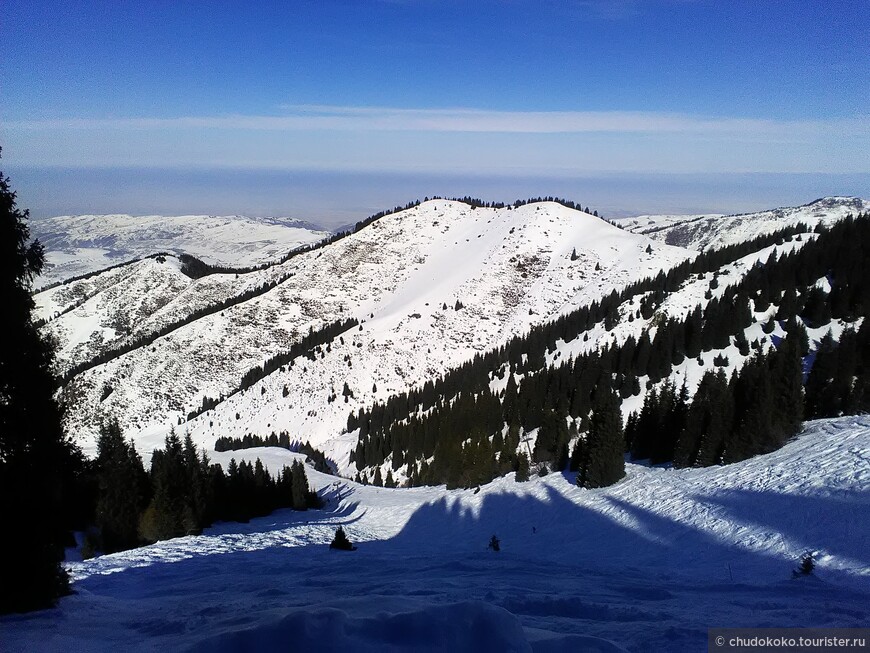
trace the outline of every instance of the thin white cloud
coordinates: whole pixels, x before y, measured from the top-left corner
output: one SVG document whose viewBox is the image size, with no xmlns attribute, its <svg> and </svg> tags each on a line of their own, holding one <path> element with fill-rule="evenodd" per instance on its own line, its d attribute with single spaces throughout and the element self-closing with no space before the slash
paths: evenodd
<svg viewBox="0 0 870 653">
<path fill-rule="evenodd" d="M 869 169 L 866 153 L 870 145 L 870 120 L 865 116 L 798 121 L 687 115 L 651 112 L 497 111 L 465 108 L 419 109 L 318 105 L 280 106 L 281 115 L 248 115 L 0 121 L 0 135 L 6 160 L 17 165 L 58 166 L 233 167 L 251 169 L 465 172 L 472 174 L 533 174 L 566 175 L 605 171 L 690 173 L 705 172 L 811 172 L 862 173 Z"/>
<path fill-rule="evenodd" d="M 287 105 L 283 115 L 192 116 L 165 118 L 71 118 L 67 119 L 6 122 L 5 127 L 15 130 L 159 130 L 186 129 L 294 131 L 405 131 L 428 132 L 525 133 L 532 134 L 561 133 L 677 133 L 715 137 L 729 136 L 776 142 L 785 139 L 792 142 L 827 135 L 870 135 L 870 119 L 866 116 L 817 120 L 782 120 L 697 116 L 682 114 L 618 111 L 595 112 L 559 111 L 497 111 L 461 108 L 451 109 L 414 109 L 317 105 Z"/>
</svg>

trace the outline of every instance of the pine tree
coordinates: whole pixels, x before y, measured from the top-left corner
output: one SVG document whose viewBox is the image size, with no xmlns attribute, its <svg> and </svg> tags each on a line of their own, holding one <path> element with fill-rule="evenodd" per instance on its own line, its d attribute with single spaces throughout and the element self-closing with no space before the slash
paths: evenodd
<svg viewBox="0 0 870 653">
<path fill-rule="evenodd" d="M 60 408 L 54 398 L 56 383 L 52 373 L 54 353 L 51 344 L 39 334 L 32 313 L 34 305 L 30 292 L 31 280 L 41 272 L 44 262 L 43 247 L 37 242 L 29 243 L 28 212 L 17 207 L 15 193 L 10 189 L 9 179 L 0 172 L 0 305 L 4 308 L 0 325 L 0 406 L 0 518 L 13 532 L 3 537 L 0 552 L 0 613 L 31 610 L 51 606 L 57 598 L 68 592 L 68 577 L 61 565 L 66 534 L 63 496 L 72 484 L 71 472 L 78 450 L 63 434 Z"/>
<path fill-rule="evenodd" d="M 525 453 L 521 452 L 517 455 L 517 464 L 515 478 L 515 482 L 525 482 L 529 480 L 530 476 L 530 467 L 528 458 Z"/>
<path fill-rule="evenodd" d="M 741 461 L 766 451 L 765 443 L 773 431 L 774 423 L 774 412 L 772 382 L 768 370 L 768 357 L 758 354 L 747 362 L 734 383 L 735 410 L 734 427 L 730 435 L 726 439 L 723 460 L 728 463 Z"/>
<path fill-rule="evenodd" d="M 599 388 L 596 394 L 589 428 L 585 459 L 582 463 L 577 484 L 587 488 L 605 487 L 617 482 L 625 475 L 624 456 L 624 438 L 618 398 L 609 388 Z"/>
<path fill-rule="evenodd" d="M 187 487 L 183 512 L 183 524 L 185 532 L 198 534 L 206 524 L 205 517 L 207 510 L 206 499 L 206 475 L 208 467 L 208 461 L 206 457 L 201 461 L 189 433 L 186 433 L 183 445 L 183 454 L 186 483 Z"/>
<path fill-rule="evenodd" d="M 510 425 L 518 422 L 519 418 L 518 395 L 518 388 L 513 373 L 509 373 L 507 382 L 502 401 L 504 422 Z"/>
<path fill-rule="evenodd" d="M 835 388 L 835 381 L 839 364 L 839 352 L 830 330 L 822 339 L 816 352 L 811 370 L 808 376 L 806 386 L 806 411 L 809 418 L 829 417 L 837 415 L 839 408 Z"/>
<path fill-rule="evenodd" d="M 343 527 L 339 526 L 336 530 L 334 538 L 330 545 L 330 549 L 353 551 L 357 549 L 348 539 Z"/>
<path fill-rule="evenodd" d="M 307 510 L 309 503 L 309 486 L 307 476 L 305 472 L 304 464 L 297 460 L 291 465 L 292 477 L 292 507 L 296 510 Z"/>
<path fill-rule="evenodd" d="M 724 371 L 720 370 L 714 373 L 709 371 L 704 375 L 688 409 L 685 425 L 680 435 L 675 452 L 674 462 L 676 467 L 707 466 L 720 462 L 725 443 L 725 438 L 731 431 L 733 419 L 733 400 Z"/>
<path fill-rule="evenodd" d="M 153 496 L 149 505 L 140 521 L 140 534 L 143 539 L 153 542 L 185 535 L 187 531 L 185 524 L 185 503 L 188 486 L 182 444 L 173 427 L 165 439 L 164 449 L 154 451 L 152 455 L 151 473 Z"/>
<path fill-rule="evenodd" d="M 772 430 L 763 445 L 763 452 L 769 452 L 778 449 L 791 437 L 799 431 L 802 423 L 804 402 L 803 387 L 803 370 L 800 337 L 796 331 L 791 331 L 781 343 L 772 358 L 772 365 L 769 366 L 770 372 L 773 409 Z"/>
<path fill-rule="evenodd" d="M 96 461 L 99 492 L 96 507 L 96 524 L 100 530 L 103 551 L 107 553 L 133 548 L 139 544 L 138 526 L 140 514 L 147 499 L 148 479 L 141 459 L 132 442 L 125 441 L 118 421 L 114 418 L 100 425 Z"/>
</svg>

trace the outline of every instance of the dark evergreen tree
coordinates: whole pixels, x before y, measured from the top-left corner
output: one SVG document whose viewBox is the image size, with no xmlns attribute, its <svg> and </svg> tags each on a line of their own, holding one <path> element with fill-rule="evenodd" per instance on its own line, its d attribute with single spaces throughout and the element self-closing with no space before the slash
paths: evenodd
<svg viewBox="0 0 870 653">
<path fill-rule="evenodd" d="M 525 453 L 521 452 L 517 454 L 517 464 L 515 478 L 515 482 L 525 482 L 529 480 L 530 476 L 530 467 L 528 458 Z"/>
<path fill-rule="evenodd" d="M 208 493 L 207 481 L 209 462 L 204 453 L 201 460 L 190 436 L 187 432 L 183 444 L 183 456 L 186 481 L 186 493 L 183 511 L 183 526 L 186 533 L 199 533 L 206 524 Z"/>
<path fill-rule="evenodd" d="M 727 435 L 731 432 L 733 420 L 733 400 L 724 371 L 705 373 L 693 398 L 686 417 L 686 422 L 676 446 L 674 462 L 676 467 L 707 466 L 715 464 L 721 461 Z"/>
<path fill-rule="evenodd" d="M 0 613 L 31 610 L 51 606 L 57 598 L 68 592 L 68 577 L 61 564 L 67 532 L 64 499 L 73 482 L 72 474 L 76 459 L 80 459 L 77 449 L 64 435 L 61 423 L 61 410 L 54 397 L 56 382 L 52 372 L 54 353 L 51 344 L 39 334 L 32 314 L 34 303 L 30 293 L 31 280 L 41 271 L 44 263 L 43 247 L 37 242 L 29 243 L 28 212 L 17 207 L 15 193 L 10 189 L 9 179 L 0 172 L 0 304 L 3 308 L 3 318 L 0 322 L 0 420 L 0 518 L 12 531 L 2 538 L 0 546 Z"/>
<path fill-rule="evenodd" d="M 351 551 L 356 550 L 357 547 L 353 546 L 347 537 L 343 527 L 339 526 L 336 531 L 334 538 L 330 545 L 330 549 Z"/>
<path fill-rule="evenodd" d="M 771 383 L 767 370 L 767 357 L 760 353 L 745 364 L 739 375 L 734 375 L 733 392 L 735 400 L 735 418 L 733 430 L 726 439 L 723 461 L 727 463 L 741 461 L 760 453 L 759 439 L 772 431 L 773 424 L 772 415 L 774 410 Z"/>
<path fill-rule="evenodd" d="M 803 419 L 804 398 L 803 389 L 803 366 L 800 337 L 797 331 L 791 330 L 770 358 L 768 366 L 771 385 L 773 408 L 773 422 L 771 431 L 762 443 L 762 453 L 776 450 L 800 430 Z"/>
<path fill-rule="evenodd" d="M 827 294 L 819 288 L 814 286 L 807 291 L 803 297 L 803 308 L 799 314 L 814 328 L 822 327 L 830 323 L 831 319 L 831 309 L 828 300 Z"/>
<path fill-rule="evenodd" d="M 607 388 L 602 387 L 597 390 L 591 415 L 585 459 L 582 462 L 578 478 L 578 485 L 588 488 L 606 487 L 617 482 L 625 475 L 624 456 L 624 438 L 621 413 L 617 396 Z"/>
<path fill-rule="evenodd" d="M 812 419 L 839 415 L 839 400 L 835 380 L 838 376 L 839 360 L 839 352 L 830 330 L 821 340 L 813 360 L 813 364 L 807 379 L 806 388 L 806 408 L 807 416 Z"/>
<path fill-rule="evenodd" d="M 149 481 L 141 459 L 132 442 L 126 442 L 117 419 L 113 418 L 100 425 L 96 461 L 99 492 L 96 505 L 95 522 L 100 531 L 102 550 L 107 553 L 133 548 L 141 542 L 138 532 L 139 517 L 148 499 Z"/>
<path fill-rule="evenodd" d="M 660 427 L 658 391 L 653 386 L 645 397 L 642 409 L 637 419 L 633 421 L 633 427 L 629 434 L 630 438 L 630 450 L 632 460 L 648 459 L 652 454 L 654 443 L 658 436 Z"/>
<path fill-rule="evenodd" d="M 164 449 L 154 451 L 152 455 L 151 473 L 153 497 L 140 522 L 140 534 L 143 539 L 152 542 L 178 537 L 186 534 L 185 521 L 185 501 L 187 494 L 187 477 L 184 461 L 184 454 L 181 442 L 173 427 L 166 437 Z"/>
<path fill-rule="evenodd" d="M 661 424 L 659 436 L 656 441 L 650 460 L 654 464 L 666 463 L 674 460 L 674 454 L 678 439 L 685 426 L 689 407 L 688 390 L 684 381 L 679 390 L 675 389 L 672 383 L 666 384 L 667 396 L 662 396 L 661 419 Z"/>
</svg>

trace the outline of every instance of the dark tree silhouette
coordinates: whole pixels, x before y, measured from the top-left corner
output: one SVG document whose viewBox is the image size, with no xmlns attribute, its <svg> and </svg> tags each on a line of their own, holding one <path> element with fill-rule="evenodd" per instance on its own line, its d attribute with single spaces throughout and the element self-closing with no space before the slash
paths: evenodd
<svg viewBox="0 0 870 653">
<path fill-rule="evenodd" d="M 38 242 L 29 243 L 28 212 L 17 207 L 15 193 L 10 189 L 9 179 L 0 172 L 0 304 L 3 308 L 3 318 L 0 322 L 0 431 L 0 520 L 15 531 L 4 536 L 0 545 L 0 612 L 23 611 L 51 606 L 57 598 L 68 592 L 68 578 L 61 566 L 65 538 L 64 495 L 71 485 L 71 473 L 75 460 L 81 457 L 74 445 L 65 438 L 61 423 L 62 412 L 54 397 L 56 382 L 51 370 L 54 354 L 52 345 L 40 336 L 33 319 L 34 304 L 30 292 L 31 282 L 44 266 L 44 251 Z"/>
<path fill-rule="evenodd" d="M 100 530 L 103 551 L 107 553 L 128 549 L 137 546 L 140 542 L 138 531 L 139 517 L 148 499 L 149 480 L 141 459 L 132 442 L 125 441 L 117 419 L 112 419 L 100 425 L 97 447 L 98 454 L 96 462 L 98 485 L 98 493 L 95 512 L 96 523 Z"/>
<path fill-rule="evenodd" d="M 352 551 L 357 549 L 349 540 L 345 532 L 341 526 L 339 526 L 336 531 L 335 536 L 330 545 L 330 549 Z"/>
<path fill-rule="evenodd" d="M 577 484 L 587 488 L 605 487 L 618 481 L 625 475 L 624 452 L 624 438 L 618 398 L 610 389 L 602 388 L 596 394 L 589 430 L 585 458 L 580 467 Z"/>
</svg>

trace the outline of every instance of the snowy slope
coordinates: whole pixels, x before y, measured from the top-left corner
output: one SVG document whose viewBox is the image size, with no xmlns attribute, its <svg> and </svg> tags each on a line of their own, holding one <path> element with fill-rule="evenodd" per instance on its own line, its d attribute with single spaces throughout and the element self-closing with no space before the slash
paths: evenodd
<svg viewBox="0 0 870 653">
<path fill-rule="evenodd" d="M 216 397 L 231 392 L 244 372 L 299 340 L 311 328 L 352 316 L 364 322 L 359 329 L 346 334 L 316 361 L 305 361 L 270 377 L 185 426 L 198 444 L 211 448 L 216 436 L 289 430 L 290 434 L 320 443 L 341 433 L 349 411 L 433 377 L 539 323 L 637 279 L 656 273 L 692 256 L 683 249 L 653 244 L 645 237 L 627 233 L 598 218 L 551 203 L 530 204 L 516 209 L 474 209 L 461 203 L 438 200 L 380 219 L 356 234 L 263 271 L 242 275 L 212 275 L 191 284 L 136 325 L 140 332 L 172 321 L 205 297 L 230 295 L 233 289 L 254 287 L 266 279 L 285 279 L 268 293 L 181 327 L 156 342 L 79 375 L 65 390 L 77 406 L 69 418 L 69 430 L 89 450 L 100 417 L 117 414 L 144 452 L 161 443 L 168 428 L 200 404 L 204 396 Z M 78 308 L 49 323 L 46 328 L 57 336 L 68 359 L 76 346 L 67 334 L 88 331 L 81 323 L 103 322 L 118 310 L 118 301 L 140 304 L 142 298 L 121 293 L 107 302 L 105 289 Z M 355 395 L 346 404 L 340 395 L 345 381 Z M 44 307 L 54 296 L 43 292 L 36 300 Z M 106 387 L 115 390 L 101 402 Z M 326 401 L 334 393 L 339 401 Z"/>
<path fill-rule="evenodd" d="M 616 220 L 617 224 L 630 231 L 644 234 L 658 241 L 695 250 L 721 247 L 745 241 L 802 222 L 813 228 L 819 223 L 830 224 L 850 214 L 855 215 L 870 210 L 870 201 L 852 197 L 827 197 L 803 206 L 776 209 L 755 213 L 721 216 L 717 215 L 697 216 L 641 216 Z"/>
<path fill-rule="evenodd" d="M 46 250 L 48 267 L 33 285 L 37 288 L 72 277 L 96 271 L 111 265 L 163 251 L 190 254 L 216 265 L 246 267 L 274 260 L 298 246 L 316 242 L 330 235 L 325 230 L 304 222 L 287 218 L 256 218 L 241 216 L 217 216 L 197 215 L 175 216 L 81 215 L 63 216 L 32 221 L 30 225 L 33 236 L 41 241 Z"/>
<path fill-rule="evenodd" d="M 200 537 L 181 538 L 69 565 L 78 594 L 62 599 L 58 609 L 0 619 L 4 651 L 199 650 L 397 651 L 401 650 L 514 651 L 704 651 L 709 627 L 866 627 L 870 614 L 870 420 L 860 417 L 808 423 L 806 431 L 777 452 L 725 467 L 679 470 L 628 466 L 628 477 L 610 489 L 581 490 L 560 473 L 517 485 L 510 475 L 476 491 L 438 488 L 396 489 L 365 487 L 309 471 L 309 478 L 328 502 L 326 510 L 303 513 L 283 512 L 245 524 L 219 524 Z M 340 523 L 360 549 L 353 554 L 330 552 L 326 546 Z M 791 578 L 799 557 L 812 551 L 818 564 L 812 577 Z M 272 449 L 257 452 L 274 471 L 295 454 Z M 492 533 L 502 540 L 499 554 L 485 549 Z M 230 454 L 215 456 L 224 465 Z"/>
</svg>

